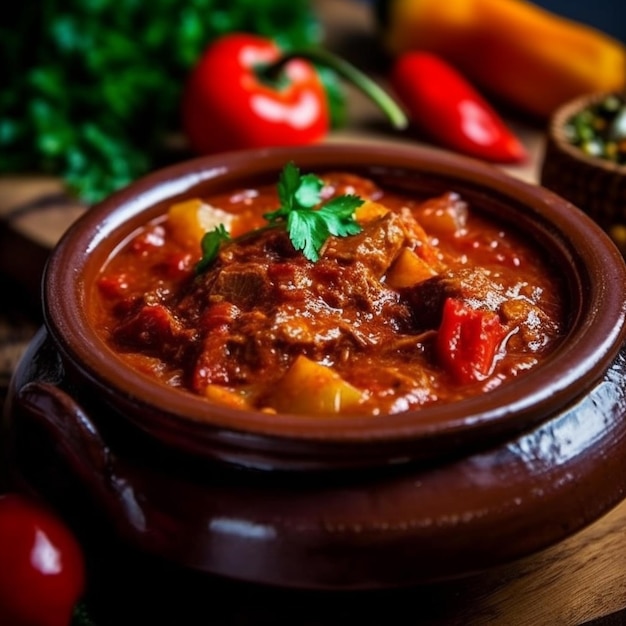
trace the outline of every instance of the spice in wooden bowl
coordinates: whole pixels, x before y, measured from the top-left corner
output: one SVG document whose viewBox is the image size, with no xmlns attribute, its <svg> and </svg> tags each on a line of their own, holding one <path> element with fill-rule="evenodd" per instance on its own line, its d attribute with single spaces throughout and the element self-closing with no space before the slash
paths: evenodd
<svg viewBox="0 0 626 626">
<path fill-rule="evenodd" d="M 626 93 L 599 93 L 580 97 L 560 107 L 553 115 L 549 124 L 546 148 L 541 170 L 541 184 L 560 195 L 589 214 L 608 232 L 622 252 L 626 254 Z"/>
</svg>

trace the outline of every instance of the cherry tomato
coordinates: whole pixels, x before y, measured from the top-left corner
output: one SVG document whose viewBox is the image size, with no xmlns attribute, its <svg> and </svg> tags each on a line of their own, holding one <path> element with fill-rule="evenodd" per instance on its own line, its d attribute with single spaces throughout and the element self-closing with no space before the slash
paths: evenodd
<svg viewBox="0 0 626 626">
<path fill-rule="evenodd" d="M 5 626 L 69 626 L 74 608 L 83 591 L 85 582 L 85 567 L 82 551 L 76 539 L 63 522 L 49 509 L 30 498 L 16 493 L 0 494 L 0 625 Z"/>
</svg>

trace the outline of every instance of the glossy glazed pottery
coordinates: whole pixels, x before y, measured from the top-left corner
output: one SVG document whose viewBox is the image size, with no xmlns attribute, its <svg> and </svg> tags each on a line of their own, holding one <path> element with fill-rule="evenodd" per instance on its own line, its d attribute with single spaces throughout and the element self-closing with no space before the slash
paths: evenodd
<svg viewBox="0 0 626 626">
<path fill-rule="evenodd" d="M 462 575 L 514 559 L 556 542 L 599 517 L 626 494 L 626 393 L 623 388 L 626 299 L 626 271 L 621 255 L 603 231 L 588 216 L 545 189 L 525 184 L 483 164 L 429 149 L 387 148 L 358 144 L 234 153 L 185 162 L 147 177 L 89 211 L 65 235 L 51 257 L 44 278 L 44 325 L 14 376 L 6 414 L 13 474 L 80 516 L 81 502 L 98 509 L 114 535 L 133 547 L 177 565 L 242 580 L 286 586 L 339 589 L 391 586 Z M 261 414 L 216 407 L 208 414 L 206 401 L 153 383 L 124 367 L 89 327 L 85 313 L 87 288 L 113 248 L 141 223 L 176 199 L 274 180 L 288 159 L 306 171 L 345 170 L 373 178 L 380 184 L 422 194 L 456 190 L 474 207 L 505 220 L 540 244 L 565 282 L 569 315 L 567 336 L 558 349 L 534 371 L 479 398 L 375 420 L 356 417 L 338 420 Z"/>
</svg>

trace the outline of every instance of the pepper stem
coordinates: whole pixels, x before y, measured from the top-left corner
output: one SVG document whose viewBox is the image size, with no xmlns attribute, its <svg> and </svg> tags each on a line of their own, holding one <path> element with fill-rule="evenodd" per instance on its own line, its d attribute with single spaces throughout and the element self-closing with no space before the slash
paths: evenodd
<svg viewBox="0 0 626 626">
<path fill-rule="evenodd" d="M 267 76 L 275 76 L 290 61 L 298 58 L 322 65 L 334 71 L 367 96 L 377 105 L 388 118 L 393 127 L 398 130 L 402 130 L 408 127 L 408 118 L 402 109 L 384 89 L 353 65 L 340 57 L 322 48 L 308 48 L 304 49 L 288 51 L 277 61 L 263 68 L 262 72 Z"/>
</svg>

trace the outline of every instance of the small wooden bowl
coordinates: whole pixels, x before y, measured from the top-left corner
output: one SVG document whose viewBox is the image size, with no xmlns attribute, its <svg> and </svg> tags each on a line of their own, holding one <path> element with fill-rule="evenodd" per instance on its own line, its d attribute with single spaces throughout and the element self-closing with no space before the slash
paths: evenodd
<svg viewBox="0 0 626 626">
<path fill-rule="evenodd" d="M 568 122 L 574 115 L 600 102 L 611 94 L 605 93 L 592 93 L 575 99 L 565 104 L 555 111 L 549 122 L 545 152 L 540 175 L 541 184 L 561 196 L 587 213 L 608 233 L 618 246 L 623 254 L 626 254 L 626 165 L 622 165 L 601 157 L 590 156 L 568 140 L 566 128 Z"/>
</svg>

